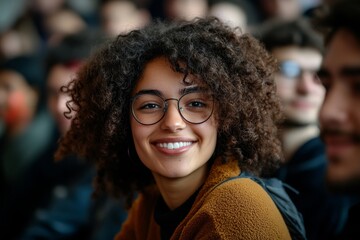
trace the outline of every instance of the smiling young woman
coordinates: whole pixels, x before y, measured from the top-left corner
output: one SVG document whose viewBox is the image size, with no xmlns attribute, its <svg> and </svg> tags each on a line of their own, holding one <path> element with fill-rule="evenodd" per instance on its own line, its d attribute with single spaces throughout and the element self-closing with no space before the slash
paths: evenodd
<svg viewBox="0 0 360 240">
<path fill-rule="evenodd" d="M 243 170 L 259 176 L 269 175 L 277 166 L 281 157 L 281 149 L 277 136 L 276 124 L 281 116 L 272 75 L 275 69 L 275 62 L 252 36 L 235 31 L 214 19 L 199 19 L 189 22 L 155 23 L 143 29 L 119 36 L 92 56 L 79 73 L 76 79 L 67 89 L 72 98 L 71 105 L 76 114 L 69 132 L 63 140 L 57 153 L 59 157 L 73 152 L 96 162 L 98 171 L 96 191 L 106 190 L 115 195 L 127 195 L 131 208 L 128 219 L 115 239 L 230 239 L 235 237 L 241 239 L 290 239 L 289 231 L 280 212 L 266 191 L 253 180 L 244 178 L 227 182 L 230 178 L 238 176 Z"/>
</svg>

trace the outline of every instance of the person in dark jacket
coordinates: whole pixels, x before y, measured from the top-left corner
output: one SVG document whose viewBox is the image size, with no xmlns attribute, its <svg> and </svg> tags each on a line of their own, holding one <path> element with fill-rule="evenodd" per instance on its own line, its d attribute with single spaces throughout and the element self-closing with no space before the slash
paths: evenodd
<svg viewBox="0 0 360 240">
<path fill-rule="evenodd" d="M 350 199 L 328 191 L 325 181 L 325 174 L 327 163 L 324 145 L 320 138 L 320 131 L 318 121 L 318 115 L 325 93 L 325 89 L 317 76 L 317 72 L 320 68 L 324 46 L 322 36 L 315 30 L 307 19 L 300 18 L 292 21 L 279 20 L 266 23 L 258 34 L 261 41 L 270 52 L 277 59 L 279 66 L 279 70 L 275 75 L 277 86 L 277 93 L 280 98 L 284 110 L 285 118 L 281 125 L 280 136 L 285 159 L 275 176 L 294 188 L 297 192 L 289 191 L 290 196 L 303 216 L 307 237 L 312 240 L 325 239 L 335 235 L 341 231 L 346 220 L 348 208 L 350 207 Z"/>
<path fill-rule="evenodd" d="M 44 174 L 50 170 L 53 175 L 57 174 L 60 179 L 57 182 L 53 181 L 51 194 L 46 205 L 39 206 L 36 210 L 31 221 L 20 238 L 24 240 L 41 239 L 82 239 L 101 240 L 112 239 L 114 234 L 116 233 L 127 215 L 121 201 L 112 199 L 105 195 L 101 195 L 96 198 L 92 197 L 95 172 L 94 165 L 84 159 L 73 156 L 70 156 L 55 162 L 53 156 L 55 151 L 54 147 L 50 158 L 42 162 L 43 166 L 38 165 L 41 174 L 37 175 L 44 178 L 38 180 L 44 182 L 55 178 Z M 90 30 L 70 35 L 64 38 L 60 44 L 49 49 L 47 56 L 47 76 L 46 87 L 48 107 L 57 125 L 60 139 L 66 134 L 71 125 L 71 120 L 66 115 L 66 103 L 69 97 L 61 92 L 62 86 L 66 85 L 76 76 L 77 72 L 86 61 L 90 54 L 102 41 L 98 33 Z M 49 167 L 44 170 L 44 166 Z"/>
<path fill-rule="evenodd" d="M 360 100 L 360 93 L 359 89 L 360 79 L 360 30 L 359 26 L 360 18 L 360 2 L 356 0 L 343 0 L 335 3 L 324 16 L 321 16 L 317 19 L 321 30 L 325 32 L 326 49 L 321 67 L 318 73 L 320 79 L 326 90 L 325 98 L 319 114 L 321 130 L 321 135 L 326 147 L 326 152 L 328 163 L 326 174 L 327 184 L 332 191 L 350 195 L 356 199 L 354 205 L 350 208 L 348 218 L 342 232 L 335 239 L 358 239 L 360 235 L 360 157 L 360 110 L 359 106 Z"/>
<path fill-rule="evenodd" d="M 0 239 L 13 239 L 27 223 L 37 201 L 40 196 L 33 192 L 28 197 L 24 197 L 23 193 L 28 192 L 29 188 L 22 186 L 23 180 L 32 167 L 43 155 L 51 146 L 54 124 L 48 112 L 44 103 L 44 77 L 43 56 L 39 55 L 25 55 L 9 59 L 0 64 L 0 121 L 3 125 L 3 131 L 0 137 Z M 19 231 L 12 231 L 15 227 Z"/>
</svg>

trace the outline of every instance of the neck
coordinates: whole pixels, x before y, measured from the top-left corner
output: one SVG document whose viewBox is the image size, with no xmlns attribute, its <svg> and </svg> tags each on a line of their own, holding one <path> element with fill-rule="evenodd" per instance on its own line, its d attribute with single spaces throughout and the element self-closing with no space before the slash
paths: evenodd
<svg viewBox="0 0 360 240">
<path fill-rule="evenodd" d="M 319 135 L 319 128 L 317 125 L 311 124 L 313 125 L 309 125 L 301 127 L 286 127 L 282 128 L 281 132 L 281 136 L 283 151 L 286 163 L 293 155 L 304 143 L 313 138 Z"/>
<path fill-rule="evenodd" d="M 196 170 L 196 171 L 185 177 L 179 178 L 166 178 L 162 176 L 154 174 L 154 177 L 157 185 L 164 200 L 167 205 L 171 210 L 175 209 L 180 206 L 194 193 L 198 190 L 205 181 L 208 174 L 208 169 L 206 164 L 200 168 Z"/>
</svg>

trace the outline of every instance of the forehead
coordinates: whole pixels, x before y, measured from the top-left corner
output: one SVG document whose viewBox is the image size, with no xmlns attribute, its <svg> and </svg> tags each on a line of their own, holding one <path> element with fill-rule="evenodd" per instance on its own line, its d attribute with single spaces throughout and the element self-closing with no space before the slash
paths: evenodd
<svg viewBox="0 0 360 240">
<path fill-rule="evenodd" d="M 306 47 L 290 46 L 285 46 L 283 47 L 278 47 L 274 49 L 273 49 L 272 53 L 276 59 L 280 61 L 285 60 L 291 60 L 295 61 L 299 64 L 304 67 L 308 67 L 317 68 L 320 66 L 322 60 L 322 56 L 321 52 L 313 48 Z"/>
<path fill-rule="evenodd" d="M 323 69 L 329 72 L 329 74 L 333 76 L 340 75 L 344 68 L 355 67 L 360 67 L 360 42 L 355 37 L 352 33 L 346 30 L 338 30 L 333 37 L 329 43 L 327 47 L 322 65 Z"/>
<path fill-rule="evenodd" d="M 153 90 L 155 89 L 165 93 L 174 94 L 180 91 L 178 90 L 187 87 L 185 86 L 193 85 L 202 83 L 194 77 L 196 76 L 190 74 L 186 75 L 180 72 L 176 72 L 171 66 L 170 62 L 164 57 L 160 57 L 152 60 L 147 63 L 141 76 L 137 82 L 134 90 L 133 94 L 141 90 Z M 185 76 L 186 76 L 186 80 L 184 81 Z"/>
</svg>

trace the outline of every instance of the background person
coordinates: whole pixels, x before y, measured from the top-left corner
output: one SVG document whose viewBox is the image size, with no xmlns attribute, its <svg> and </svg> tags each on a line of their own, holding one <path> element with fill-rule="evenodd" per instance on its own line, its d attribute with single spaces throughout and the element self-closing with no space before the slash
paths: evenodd
<svg viewBox="0 0 360 240">
<path fill-rule="evenodd" d="M 274 75 L 277 86 L 277 93 L 280 98 L 283 107 L 285 118 L 281 126 L 280 134 L 285 160 L 276 174 L 277 177 L 297 190 L 299 194 L 289 191 L 290 196 L 303 216 L 308 239 L 327 239 L 335 234 L 340 232 L 344 224 L 349 206 L 349 199 L 329 192 L 325 182 L 325 175 L 327 163 L 324 145 L 319 136 L 318 114 L 325 94 L 325 90 L 316 74 L 321 65 L 323 49 L 323 40 L 320 34 L 316 32 L 307 19 L 300 18 L 292 21 L 280 20 L 265 24 L 260 32 L 260 39 L 273 56 L 279 61 L 279 71 Z"/>
<path fill-rule="evenodd" d="M 109 36 L 117 36 L 118 34 L 125 33 L 131 30 L 138 29 L 143 27 L 150 23 L 151 17 L 150 12 L 143 6 L 139 3 L 135 1 L 127 0 L 102 0 L 101 2 L 99 16 L 100 14 L 100 27 L 103 31 L 103 32 Z"/>
<path fill-rule="evenodd" d="M 25 226 L 31 212 L 34 209 L 31 200 L 31 194 L 24 204 L 23 192 L 27 192 L 27 189 L 21 186 L 22 179 L 28 170 L 47 150 L 51 145 L 54 126 L 52 119 L 46 109 L 44 102 L 44 74 L 43 61 L 41 56 L 27 55 L 10 59 L 0 65 L 0 121 L 5 125 L 0 140 L 0 183 L 1 187 L 0 192 L 0 237 L 6 239 L 11 239 L 11 236 L 18 234 L 18 231 L 14 231 L 10 226 L 16 226 L 19 231 Z"/>
<path fill-rule="evenodd" d="M 58 144 L 57 140 L 49 153 L 48 158 L 44 158 L 35 165 L 26 180 L 27 186 L 29 181 L 34 182 L 38 189 L 46 184 L 52 186 L 42 189 L 51 193 L 46 203 L 38 206 L 32 217 L 31 221 L 22 235 L 20 239 L 26 240 L 39 239 L 84 239 L 101 240 L 112 239 L 126 217 L 126 213 L 123 208 L 122 201 L 116 201 L 104 195 L 92 198 L 95 170 L 92 164 L 74 156 L 70 156 L 54 163 L 53 155 Z M 66 104 L 70 97 L 61 92 L 61 88 L 69 83 L 76 75 L 78 70 L 86 61 L 89 55 L 102 40 L 96 31 L 84 31 L 79 33 L 66 36 L 58 46 L 50 48 L 47 55 L 47 101 L 48 107 L 57 125 L 59 137 L 64 137 L 71 125 L 71 120 L 63 114 L 67 111 Z"/>
<path fill-rule="evenodd" d="M 319 114 L 321 129 L 321 135 L 326 147 L 326 151 L 328 162 L 327 173 L 326 178 L 329 188 L 335 192 L 339 192 L 354 197 L 355 202 L 351 209 L 344 229 L 341 234 L 334 237 L 334 239 L 354 239 L 360 236 L 360 203 L 359 199 L 360 189 L 360 146 L 359 142 L 360 126 L 360 110 L 359 106 L 360 94 L 358 90 L 360 75 L 360 29 L 357 23 L 360 21 L 360 2 L 355 0 L 345 0 L 333 4 L 326 16 L 319 17 L 321 25 L 325 31 L 326 35 L 326 50 L 321 68 L 318 74 L 326 90 L 325 99 Z"/>
</svg>

